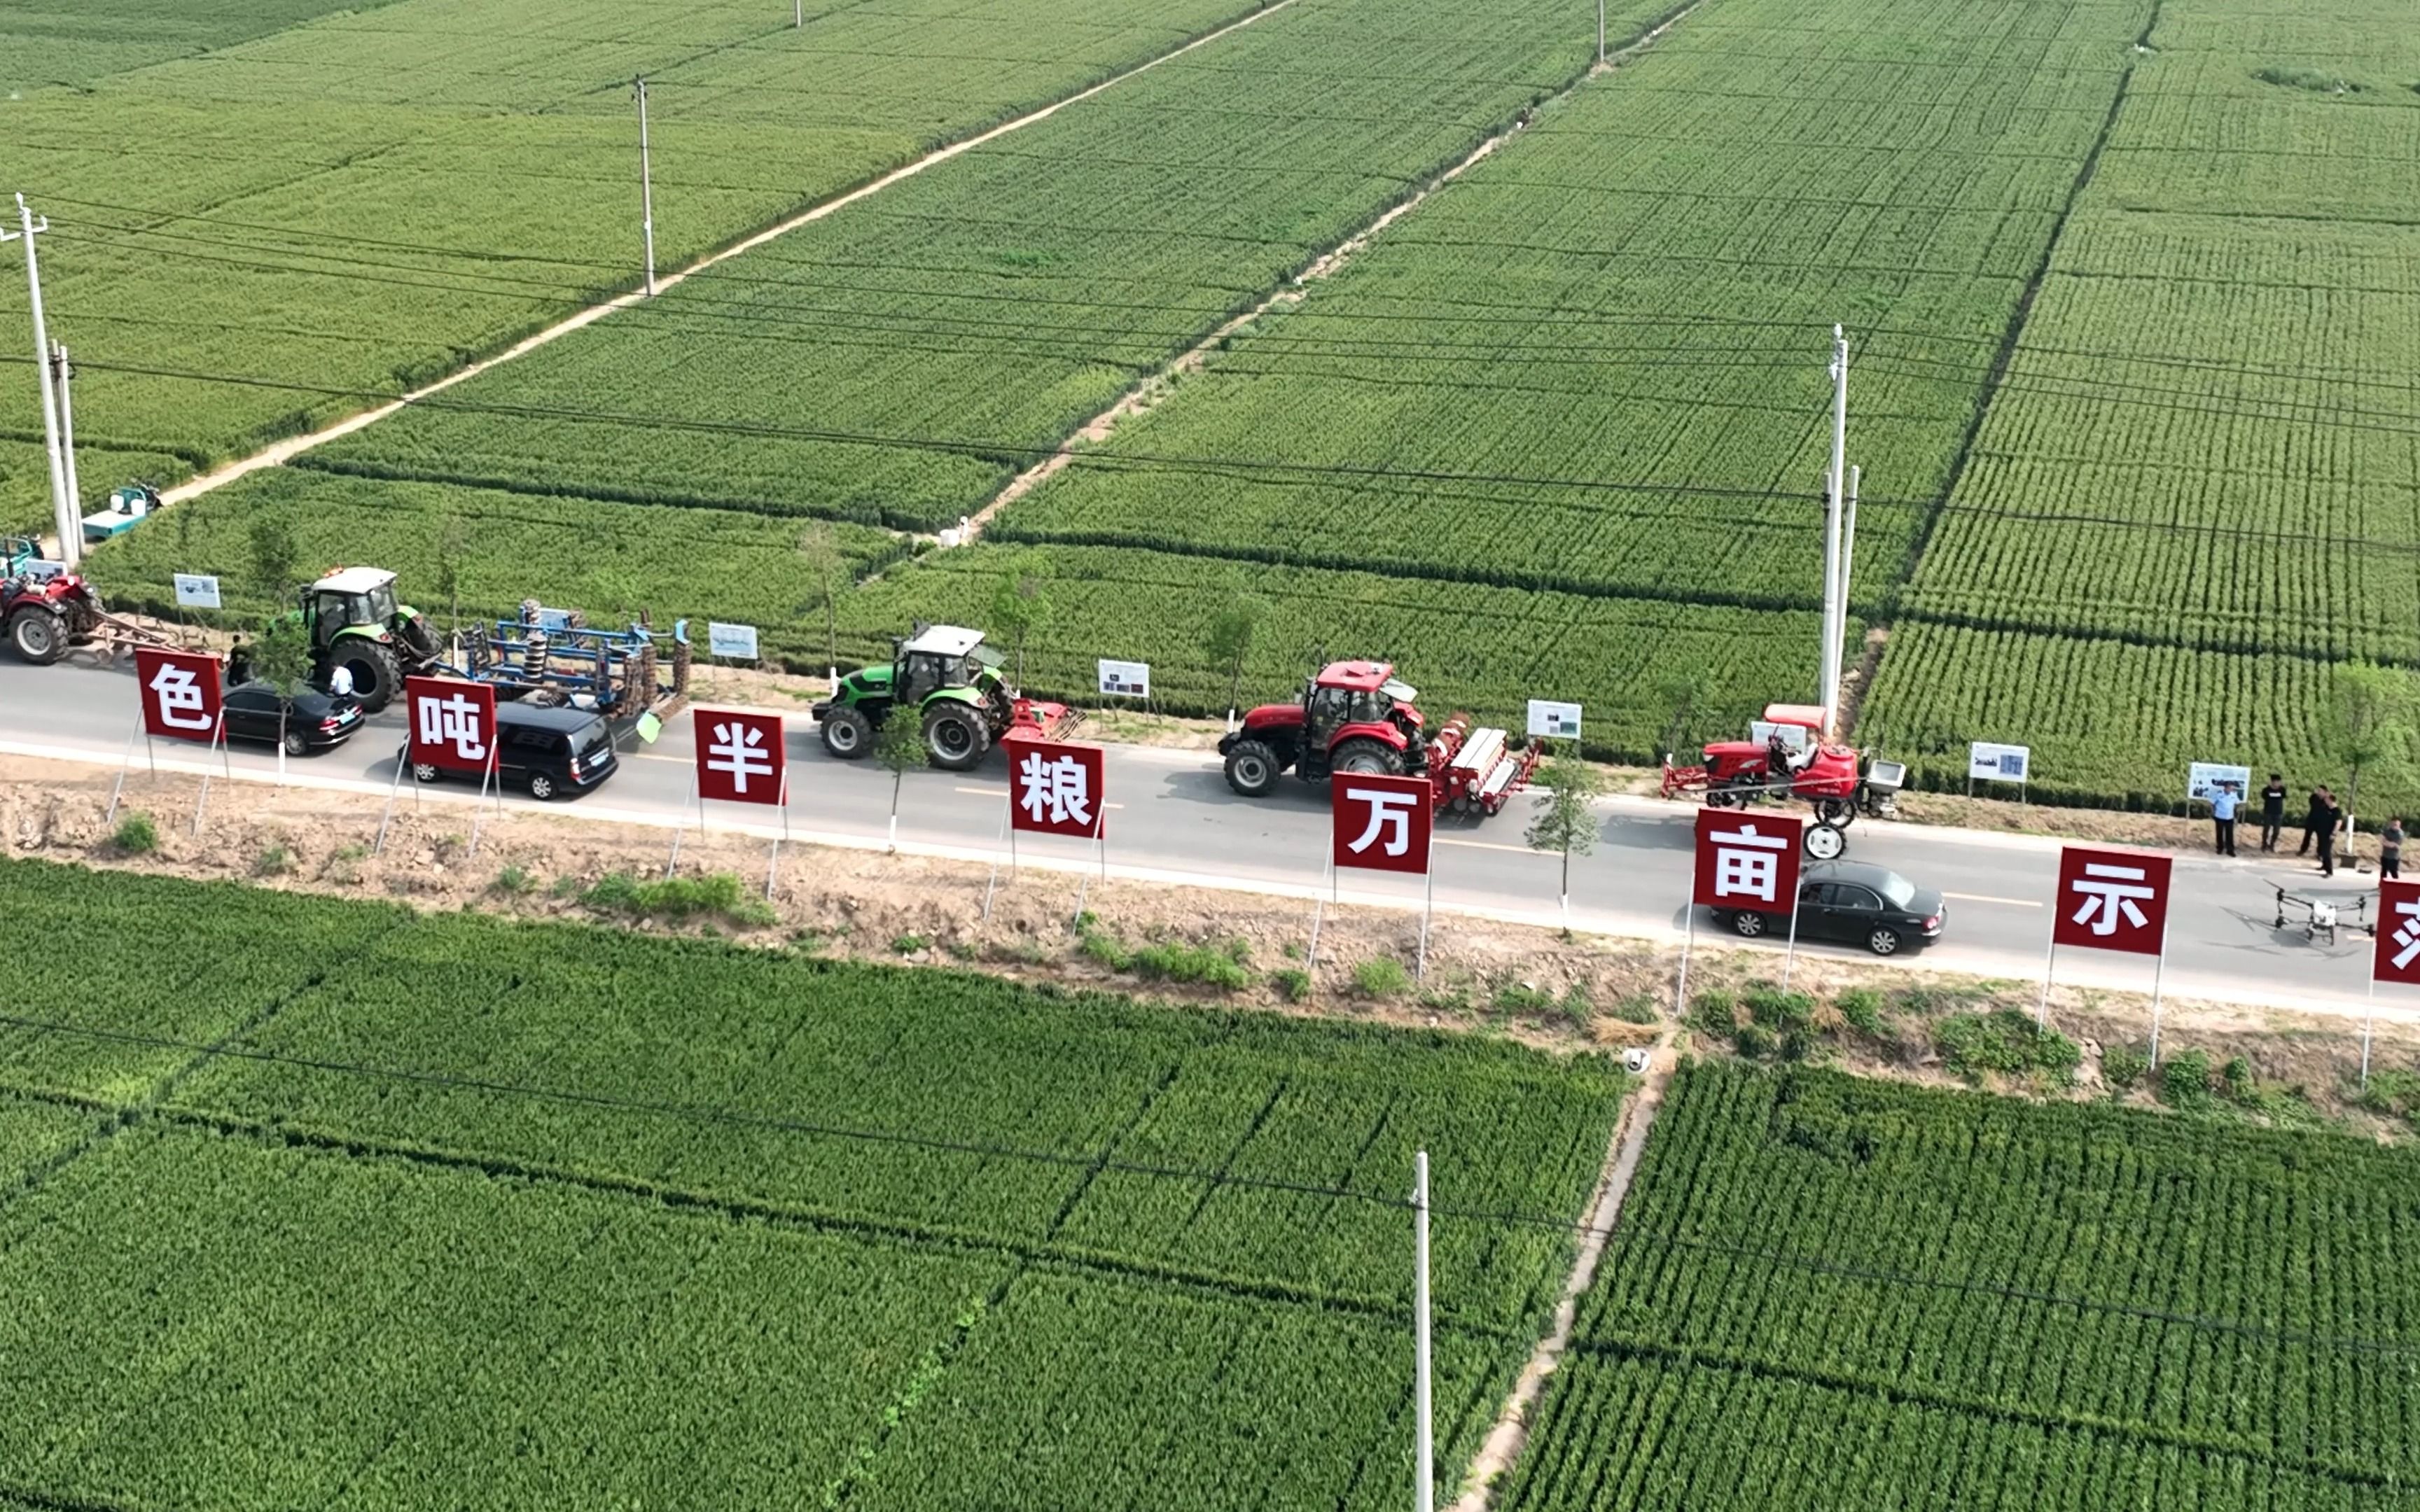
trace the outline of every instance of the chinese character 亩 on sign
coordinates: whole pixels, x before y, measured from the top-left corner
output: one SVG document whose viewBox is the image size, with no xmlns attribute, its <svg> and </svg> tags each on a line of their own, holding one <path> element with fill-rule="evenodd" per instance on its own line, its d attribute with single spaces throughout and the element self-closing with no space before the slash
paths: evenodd
<svg viewBox="0 0 2420 1512">
<path fill-rule="evenodd" d="M 1099 747 L 1011 738 L 1002 743 L 1009 761 L 1011 821 L 1015 829 L 1091 839 L 1100 837 L 1105 807 L 1103 749 Z"/>
<path fill-rule="evenodd" d="M 1697 815 L 1694 903 L 1712 909 L 1787 913 L 1792 909 L 1798 885 L 1803 820 L 1767 815 L 1751 817 L 1738 810 L 1708 808 Z"/>
<path fill-rule="evenodd" d="M 698 792 L 703 799 L 777 806 L 785 802 L 784 785 L 786 758 L 783 722 L 778 715 L 699 708 L 692 711 Z"/>
<path fill-rule="evenodd" d="M 2157 955 L 2163 948 L 2171 858 L 2163 855 L 2068 845 L 2062 849 L 2053 930 L 2054 944 Z"/>
<path fill-rule="evenodd" d="M 1332 854 L 1337 867 L 1423 873 L 1430 870 L 1433 787 L 1426 778 L 1339 773 L 1331 779 Z"/>
</svg>

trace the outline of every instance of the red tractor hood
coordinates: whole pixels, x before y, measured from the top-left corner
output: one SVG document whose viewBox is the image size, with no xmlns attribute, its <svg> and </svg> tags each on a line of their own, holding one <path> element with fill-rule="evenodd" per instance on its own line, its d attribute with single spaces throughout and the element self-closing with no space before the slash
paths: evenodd
<svg viewBox="0 0 2420 1512">
<path fill-rule="evenodd" d="M 1268 704 L 1253 708 L 1244 716 L 1243 728 L 1248 731 L 1259 732 L 1284 729 L 1298 729 L 1304 723 L 1305 712 L 1300 704 Z"/>
</svg>

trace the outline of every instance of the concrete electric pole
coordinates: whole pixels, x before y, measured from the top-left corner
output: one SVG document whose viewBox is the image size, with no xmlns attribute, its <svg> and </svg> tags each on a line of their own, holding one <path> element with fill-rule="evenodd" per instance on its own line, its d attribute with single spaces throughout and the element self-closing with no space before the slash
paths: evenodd
<svg viewBox="0 0 2420 1512">
<path fill-rule="evenodd" d="M 72 566 L 80 561 L 80 523 L 74 516 L 68 491 L 61 450 L 50 347 L 46 330 L 35 239 L 51 229 L 46 217 L 37 220 L 22 193 L 15 195 L 20 225 L 18 232 L 0 231 L 0 243 L 22 239 L 24 247 L 45 440 L 55 527 L 58 532 L 61 560 Z"/>
<path fill-rule="evenodd" d="M 74 450 L 70 382 L 71 371 L 67 347 L 61 343 L 54 346 L 61 459 L 70 517 L 78 522 L 79 548 L 81 545 L 81 516 L 82 502 Z"/>
<path fill-rule="evenodd" d="M 645 84 L 644 75 L 633 78 L 638 110 L 643 206 L 643 227 L 645 261 L 645 295 L 652 299 L 656 293 L 656 265 L 654 242 Z"/>
<path fill-rule="evenodd" d="M 1416 1272 L 1416 1512 L 1435 1512 L 1435 1482 L 1433 1439 L 1429 1218 L 1430 1197 L 1428 1157 L 1423 1149 L 1416 1153 L 1416 1179 L 1413 1201 L 1416 1217 L 1417 1254 Z"/>
<path fill-rule="evenodd" d="M 1841 326 L 1836 325 L 1834 351 L 1830 373 L 1835 387 L 1830 464 L 1826 479 L 1823 573 L 1823 641 L 1820 664 L 1821 698 L 1826 739 L 1835 735 L 1841 676 L 1840 638 L 1845 623 L 1842 611 L 1841 545 L 1846 476 L 1845 440 L 1848 368 L 1848 347 Z"/>
</svg>

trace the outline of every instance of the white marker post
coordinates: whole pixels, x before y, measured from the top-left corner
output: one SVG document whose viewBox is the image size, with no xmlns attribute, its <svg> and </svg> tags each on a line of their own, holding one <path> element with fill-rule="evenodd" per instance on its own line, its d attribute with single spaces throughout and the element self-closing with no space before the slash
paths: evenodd
<svg viewBox="0 0 2420 1512">
<path fill-rule="evenodd" d="M 1423 1149 L 1416 1152 L 1416 1177 L 1413 1203 L 1416 1218 L 1416 1512 L 1434 1512 L 1435 1495 L 1432 1390 L 1432 1334 L 1430 1270 L 1430 1187 L 1427 1151 Z"/>
</svg>

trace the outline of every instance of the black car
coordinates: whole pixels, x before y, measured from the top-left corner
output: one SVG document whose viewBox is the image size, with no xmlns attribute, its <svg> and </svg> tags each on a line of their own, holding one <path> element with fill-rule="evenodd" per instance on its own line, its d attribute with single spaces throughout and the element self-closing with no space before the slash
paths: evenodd
<svg viewBox="0 0 2420 1512">
<path fill-rule="evenodd" d="M 254 680 L 227 690 L 223 701 L 225 733 L 230 740 L 252 740 L 275 745 L 282 739 L 287 754 L 297 756 L 331 748 L 345 742 L 363 723 L 360 703 L 350 697 L 335 697 L 306 687 L 282 698 L 272 684 Z"/>
<path fill-rule="evenodd" d="M 1884 957 L 1928 943 L 1940 936 L 1946 918 L 1946 905 L 1941 892 L 1921 887 L 1889 869 L 1858 862 L 1834 861 L 1809 864 L 1801 873 L 1797 929 L 1800 939 L 1850 941 Z M 1788 930 L 1789 914 L 1738 910 L 1718 912 L 1716 918 L 1743 936 L 1753 938 Z"/>
<path fill-rule="evenodd" d="M 603 782 L 617 767 L 611 729 L 605 717 L 592 711 L 559 706 L 542 707 L 502 702 L 497 706 L 500 741 L 497 763 L 499 785 L 522 787 L 534 797 L 545 802 L 562 795 L 582 793 Z M 446 775 L 440 767 L 421 764 L 413 768 L 415 780 L 427 783 Z"/>
</svg>

